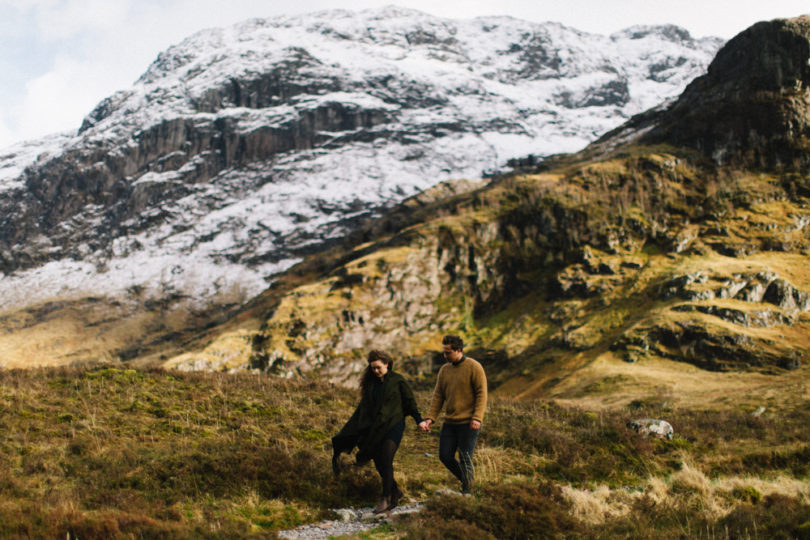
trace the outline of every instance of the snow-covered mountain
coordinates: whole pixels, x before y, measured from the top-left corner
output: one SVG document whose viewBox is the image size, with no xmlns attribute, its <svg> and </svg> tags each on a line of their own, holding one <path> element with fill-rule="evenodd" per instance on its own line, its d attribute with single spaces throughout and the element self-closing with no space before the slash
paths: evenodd
<svg viewBox="0 0 810 540">
<path fill-rule="evenodd" d="M 584 33 L 555 23 L 538 24 L 502 16 L 453 21 L 398 7 L 357 12 L 331 11 L 301 16 L 250 20 L 228 28 L 204 30 L 163 52 L 134 85 L 105 99 L 87 116 L 80 130 L 14 146 L 0 152 L 0 310 L 54 297 L 117 294 L 132 288 L 208 301 L 220 294 L 254 295 L 266 287 L 274 275 L 324 243 L 340 239 L 357 221 L 446 179 L 481 176 L 484 171 L 503 169 L 508 158 L 575 151 L 637 113 L 678 95 L 690 80 L 703 73 L 722 43 L 718 38 L 694 39 L 675 26 L 634 27 L 609 36 Z"/>
</svg>

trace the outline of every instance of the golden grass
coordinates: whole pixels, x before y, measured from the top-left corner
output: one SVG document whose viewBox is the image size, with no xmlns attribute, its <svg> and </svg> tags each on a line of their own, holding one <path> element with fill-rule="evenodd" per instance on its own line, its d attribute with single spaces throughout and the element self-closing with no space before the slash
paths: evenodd
<svg viewBox="0 0 810 540">
<path fill-rule="evenodd" d="M 178 344 L 194 335 L 199 335 L 201 327 L 207 325 L 212 316 L 221 316 L 228 305 L 215 302 L 205 307 L 196 307 L 192 299 L 87 297 L 83 298 L 61 297 L 0 314 L 0 368 L 29 368 L 100 363 L 117 363 L 123 354 L 128 361 L 137 356 L 154 359 L 139 363 L 155 364 L 166 359 L 159 356 L 176 351 Z M 249 328 L 250 322 L 242 318 L 238 323 Z M 218 300 L 225 301 L 234 295 L 229 292 Z"/>
<path fill-rule="evenodd" d="M 243 329 L 232 332 L 225 333 L 218 336 L 215 341 L 199 352 L 187 352 L 171 358 L 163 363 L 164 367 L 172 369 L 189 370 L 208 370 L 219 371 L 244 370 L 248 365 L 253 352 L 252 343 L 257 332 Z"/>
<path fill-rule="evenodd" d="M 716 521 L 730 514 L 741 501 L 758 503 L 761 499 L 774 495 L 790 497 L 805 503 L 810 502 L 810 481 L 783 476 L 772 479 L 732 476 L 711 480 L 697 468 L 683 462 L 682 468 L 669 478 L 651 477 L 642 485 L 633 490 L 611 488 L 606 485 L 598 485 L 592 488 L 578 488 L 567 485 L 562 487 L 562 494 L 571 506 L 571 512 L 574 517 L 585 524 L 599 526 L 611 519 L 626 518 L 632 519 L 633 506 L 641 499 L 650 499 L 663 513 L 667 507 L 670 511 L 685 506 L 691 508 L 705 520 Z"/>
<path fill-rule="evenodd" d="M 749 372 L 710 372 L 686 363 L 650 357 L 635 363 L 627 363 L 610 352 L 605 352 L 575 371 L 562 371 L 567 375 L 551 388 L 545 386 L 552 373 L 539 380 L 536 374 L 530 379 L 514 379 L 495 391 L 523 399 L 535 399 L 539 397 L 552 397 L 563 403 L 594 409 L 602 409 L 626 405 L 635 400 L 645 400 L 653 397 L 674 407 L 744 408 L 753 410 L 760 406 L 785 410 L 810 397 L 810 365 L 794 371 L 786 371 L 778 375 Z M 582 390 L 607 379 L 611 381 L 609 391 L 589 393 Z"/>
<path fill-rule="evenodd" d="M 36 320 L 29 310 L 6 315 L 17 321 L 0 336 L 0 368 L 29 368 L 64 365 L 73 362 L 103 362 L 116 361 L 111 351 L 134 343 L 135 338 L 150 322 L 151 317 L 147 314 L 125 315 L 123 319 L 115 308 L 94 304 L 86 305 L 76 302 L 49 311 L 45 319 Z M 100 313 L 106 307 L 107 320 L 99 323 Z"/>
<path fill-rule="evenodd" d="M 632 497 L 622 490 L 611 490 L 608 486 L 600 485 L 592 489 L 584 488 L 576 488 L 567 485 L 562 487 L 562 494 L 571 506 L 571 513 L 578 520 L 589 525 L 601 525 L 608 519 L 612 517 L 621 517 L 627 515 L 631 510 L 630 501 Z"/>
</svg>

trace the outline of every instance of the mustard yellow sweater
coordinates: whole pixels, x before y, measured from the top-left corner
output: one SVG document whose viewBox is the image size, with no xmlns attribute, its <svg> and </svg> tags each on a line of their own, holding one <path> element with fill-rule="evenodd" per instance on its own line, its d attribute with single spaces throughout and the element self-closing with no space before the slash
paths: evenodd
<svg viewBox="0 0 810 540">
<path fill-rule="evenodd" d="M 480 363 L 473 359 L 465 356 L 458 364 L 447 363 L 440 369 L 427 418 L 436 421 L 441 409 L 445 405 L 445 422 L 452 424 L 459 424 L 468 423 L 472 420 L 483 421 L 487 399 L 487 383 L 485 373 Z"/>
</svg>

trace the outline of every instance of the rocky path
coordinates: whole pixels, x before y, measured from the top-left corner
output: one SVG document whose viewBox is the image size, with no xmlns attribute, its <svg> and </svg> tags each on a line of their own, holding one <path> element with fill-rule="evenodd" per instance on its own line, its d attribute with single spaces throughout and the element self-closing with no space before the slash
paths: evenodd
<svg viewBox="0 0 810 540">
<path fill-rule="evenodd" d="M 400 506 L 388 512 L 380 514 L 374 514 L 371 507 L 356 509 L 347 508 L 335 510 L 340 519 L 324 521 L 316 524 L 305 525 L 295 529 L 285 530 L 278 533 L 279 538 L 300 540 L 307 539 L 319 539 L 354 534 L 366 530 L 370 530 L 387 522 L 391 522 L 396 516 L 413 513 L 422 509 L 422 502 Z"/>
</svg>

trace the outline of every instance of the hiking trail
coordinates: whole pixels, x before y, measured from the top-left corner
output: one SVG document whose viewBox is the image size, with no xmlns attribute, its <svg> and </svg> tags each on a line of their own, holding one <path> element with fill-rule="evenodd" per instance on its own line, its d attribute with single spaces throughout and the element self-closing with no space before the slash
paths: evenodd
<svg viewBox="0 0 810 540">
<path fill-rule="evenodd" d="M 420 511 L 423 507 L 423 503 L 418 502 L 410 504 L 399 506 L 389 511 L 374 515 L 372 507 L 366 507 L 357 509 L 349 508 L 335 509 L 334 511 L 340 519 L 328 520 L 313 524 L 303 525 L 296 528 L 278 532 L 278 537 L 291 540 L 300 540 L 319 539 L 354 534 L 377 527 L 387 522 L 392 522 L 399 516 Z"/>
</svg>

